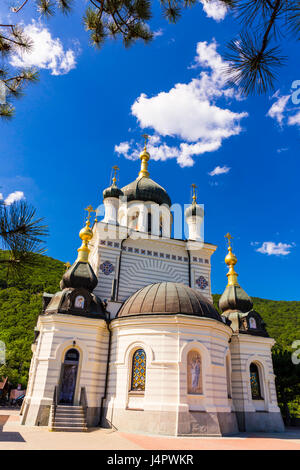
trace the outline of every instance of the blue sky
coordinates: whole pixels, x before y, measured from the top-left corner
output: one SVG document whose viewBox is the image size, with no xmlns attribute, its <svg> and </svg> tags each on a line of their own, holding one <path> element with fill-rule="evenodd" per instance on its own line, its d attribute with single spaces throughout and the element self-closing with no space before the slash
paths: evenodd
<svg viewBox="0 0 300 470">
<path fill-rule="evenodd" d="M 226 250 L 224 235 L 229 231 L 234 237 L 234 251 L 238 258 L 239 282 L 250 295 L 273 299 L 300 300 L 299 277 L 299 142 L 300 122 L 299 105 L 293 103 L 290 96 L 292 83 L 299 79 L 299 52 L 292 41 L 282 45 L 289 58 L 287 66 L 282 68 L 274 93 L 242 99 L 235 93 L 226 92 L 219 74 L 220 56 L 227 42 L 238 30 L 237 22 L 228 15 L 221 22 L 208 17 L 200 4 L 185 12 L 177 25 L 170 25 L 161 17 L 159 6 L 155 6 L 152 26 L 157 35 L 150 45 L 136 44 L 126 51 L 120 41 L 108 41 L 100 52 L 91 47 L 81 19 L 84 3 L 77 0 L 77 10 L 67 18 L 59 15 L 46 23 L 35 16 L 35 23 L 31 22 L 32 12 L 29 8 L 22 13 L 22 22 L 40 43 L 33 59 L 15 57 L 15 65 L 21 60 L 34 61 L 40 68 L 40 82 L 26 90 L 25 96 L 16 103 L 16 117 L 8 123 L 0 122 L 1 171 L 0 178 L 3 198 L 17 191 L 23 192 L 26 199 L 36 207 L 39 215 L 44 217 L 51 230 L 47 242 L 49 256 L 66 261 L 74 262 L 79 244 L 78 232 L 84 221 L 84 209 L 89 203 L 97 207 L 102 201 L 102 190 L 109 185 L 112 165 L 120 166 L 119 184 L 123 186 L 136 178 L 140 163 L 134 159 L 142 144 L 141 134 L 146 131 L 152 136 L 150 176 L 166 188 L 173 202 L 187 204 L 190 200 L 190 185 L 195 182 L 198 187 L 198 200 L 205 205 L 205 240 L 219 246 L 212 259 L 212 292 L 221 293 L 226 286 L 226 268 L 224 261 Z M 0 17 L 4 17 L 6 9 L 1 6 Z"/>
</svg>

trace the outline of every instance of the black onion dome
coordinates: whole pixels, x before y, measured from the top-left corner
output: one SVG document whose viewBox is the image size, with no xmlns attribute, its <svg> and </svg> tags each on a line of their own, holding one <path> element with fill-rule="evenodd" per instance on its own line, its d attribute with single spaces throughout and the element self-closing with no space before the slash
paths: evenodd
<svg viewBox="0 0 300 470">
<path fill-rule="evenodd" d="M 237 311 L 237 310 L 244 313 L 248 312 L 252 309 L 253 305 L 252 299 L 248 295 L 239 285 L 227 285 L 226 289 L 221 296 L 219 300 L 219 308 L 224 312 L 229 311 L 227 310 Z"/>
<path fill-rule="evenodd" d="M 61 289 L 70 288 L 84 288 L 91 292 L 96 286 L 98 282 L 97 278 L 92 268 L 89 263 L 78 261 L 76 261 L 64 274 L 61 281 L 60 285 Z"/>
<path fill-rule="evenodd" d="M 151 201 L 156 203 L 160 205 L 165 204 L 171 207 L 171 201 L 169 196 L 164 188 L 151 179 L 147 177 L 141 177 L 121 189 L 123 193 L 127 198 L 128 202 L 137 200 L 146 201 Z"/>
<path fill-rule="evenodd" d="M 192 216 L 196 216 L 203 217 L 204 213 L 204 212 L 203 208 L 199 205 L 195 203 L 193 203 L 186 209 L 185 213 L 185 217 L 187 218 Z"/>
<path fill-rule="evenodd" d="M 182 314 L 200 317 L 210 318 L 215 320 L 222 321 L 221 316 L 211 303 L 198 291 L 180 283 L 170 282 L 162 282 L 148 285 L 139 290 L 128 298 L 124 303 L 117 315 L 118 318 L 141 315 L 151 315 Z"/>
<path fill-rule="evenodd" d="M 124 195 L 121 189 L 117 187 L 117 186 L 114 182 L 111 186 L 103 190 L 103 199 L 110 197 L 118 198 Z"/>
</svg>

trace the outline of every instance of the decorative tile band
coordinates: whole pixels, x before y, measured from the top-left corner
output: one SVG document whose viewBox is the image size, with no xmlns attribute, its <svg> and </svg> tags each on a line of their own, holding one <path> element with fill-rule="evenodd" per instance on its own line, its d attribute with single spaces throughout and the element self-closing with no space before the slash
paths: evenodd
<svg viewBox="0 0 300 470">
<path fill-rule="evenodd" d="M 134 247 L 127 247 L 123 246 L 122 249 L 124 251 L 130 253 L 145 255 L 150 256 L 174 260 L 175 261 L 179 261 L 187 263 L 188 261 L 188 257 L 184 257 L 179 255 L 175 255 L 167 253 L 157 252 L 155 251 L 142 249 Z M 103 246 L 118 248 L 120 247 L 120 243 L 103 240 L 100 240 L 100 245 Z M 210 260 L 196 257 L 193 256 L 191 260 L 193 262 L 209 264 L 209 261 Z"/>
</svg>

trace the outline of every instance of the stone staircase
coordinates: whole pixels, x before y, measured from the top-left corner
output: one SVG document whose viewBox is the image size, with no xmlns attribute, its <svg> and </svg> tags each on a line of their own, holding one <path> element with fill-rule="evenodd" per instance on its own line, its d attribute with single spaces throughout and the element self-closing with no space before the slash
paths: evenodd
<svg viewBox="0 0 300 470">
<path fill-rule="evenodd" d="M 88 430 L 86 421 L 85 412 L 83 406 L 56 405 L 56 410 L 53 404 L 51 407 L 49 421 L 49 431 L 74 432 L 84 432 Z"/>
</svg>

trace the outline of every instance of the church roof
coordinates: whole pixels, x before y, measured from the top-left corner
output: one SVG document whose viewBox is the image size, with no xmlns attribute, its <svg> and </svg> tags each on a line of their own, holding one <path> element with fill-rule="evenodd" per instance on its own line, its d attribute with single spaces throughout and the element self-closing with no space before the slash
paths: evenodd
<svg viewBox="0 0 300 470">
<path fill-rule="evenodd" d="M 183 314 L 209 318 L 222 321 L 221 316 L 211 303 L 198 291 L 180 283 L 170 282 L 161 282 L 148 285 L 139 290 L 128 298 L 124 303 L 117 315 L 117 318 L 140 315 L 148 315 Z"/>
<path fill-rule="evenodd" d="M 110 197 L 118 198 L 124 195 L 121 189 L 113 182 L 113 184 L 109 187 L 103 190 L 103 199 Z"/>
<path fill-rule="evenodd" d="M 245 291 L 238 285 L 227 285 L 226 289 L 221 296 L 219 300 L 219 306 L 223 313 L 230 310 L 237 310 L 244 313 L 248 312 L 253 308 L 253 303 L 251 299 Z"/>
<path fill-rule="evenodd" d="M 239 311 L 245 313 L 250 311 L 253 307 L 253 303 L 251 299 L 248 295 L 242 288 L 239 284 L 237 280 L 238 275 L 234 268 L 237 262 L 237 259 L 235 255 L 232 251 L 231 240 L 233 238 L 229 233 L 224 237 L 228 238 L 228 253 L 225 258 L 225 262 L 229 268 L 228 274 L 227 272 L 228 283 L 225 290 L 221 296 L 219 300 L 219 306 L 223 313 L 230 311 Z"/>
<path fill-rule="evenodd" d="M 169 196 L 164 188 L 154 181 L 148 177 L 143 176 L 138 178 L 134 181 L 121 189 L 128 202 L 137 200 L 146 201 L 151 201 L 156 203 L 160 205 L 162 204 L 166 204 L 171 207 L 171 201 Z"/>
<path fill-rule="evenodd" d="M 84 288 L 91 292 L 96 286 L 98 282 L 97 278 L 90 264 L 85 262 L 82 262 L 77 260 L 64 274 L 60 285 L 61 289 L 68 288 Z"/>
</svg>

